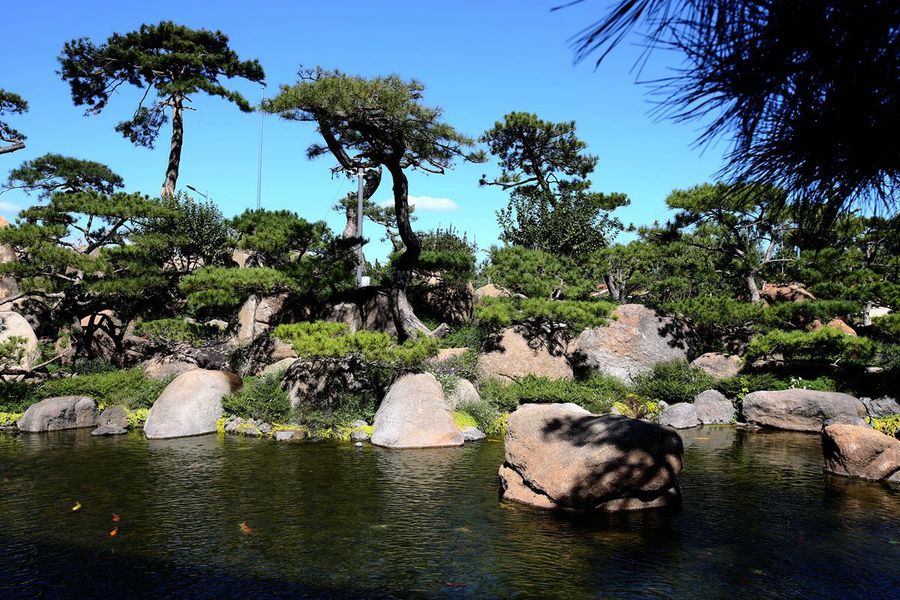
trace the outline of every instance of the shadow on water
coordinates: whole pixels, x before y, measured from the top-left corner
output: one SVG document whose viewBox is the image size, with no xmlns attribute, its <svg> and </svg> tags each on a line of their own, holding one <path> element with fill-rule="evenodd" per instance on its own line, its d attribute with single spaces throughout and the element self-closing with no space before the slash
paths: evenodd
<svg viewBox="0 0 900 600">
<path fill-rule="evenodd" d="M 497 469 L 503 460 L 503 444 L 495 440 L 451 449 L 396 451 L 339 444 L 276 444 L 266 440 L 216 436 L 149 442 L 137 434 L 105 439 L 91 438 L 88 431 L 0 437 L 0 597 L 267 597 L 377 597 L 672 598 L 727 597 L 819 598 L 890 597 L 900 586 L 900 489 L 823 476 L 818 437 L 801 434 L 762 434 L 719 428 L 684 431 L 683 509 L 677 513 L 655 512 L 595 516 L 561 515 L 497 501 Z"/>
</svg>

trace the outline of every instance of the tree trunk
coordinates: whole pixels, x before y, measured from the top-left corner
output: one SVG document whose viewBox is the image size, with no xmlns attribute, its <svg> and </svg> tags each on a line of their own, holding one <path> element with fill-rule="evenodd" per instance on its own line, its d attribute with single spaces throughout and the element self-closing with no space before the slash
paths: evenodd
<svg viewBox="0 0 900 600">
<path fill-rule="evenodd" d="M 755 274 L 751 273 L 752 274 L 747 275 L 746 280 L 750 296 L 751 302 L 757 303 L 761 301 L 760 293 L 755 280 Z"/>
<path fill-rule="evenodd" d="M 604 275 L 604 280 L 607 287 L 608 292 L 610 300 L 617 302 L 621 300 L 621 293 L 619 289 L 616 284 L 614 275 L 611 272 Z"/>
<path fill-rule="evenodd" d="M 395 212 L 398 231 L 405 248 L 395 265 L 395 272 L 390 293 L 395 325 L 400 339 L 422 335 L 433 337 L 441 337 L 449 331 L 449 327 L 444 323 L 432 331 L 417 317 L 407 298 L 406 291 L 411 280 L 421 252 L 421 243 L 411 226 L 408 199 L 408 180 L 399 164 L 387 165 L 392 177 Z"/>
<path fill-rule="evenodd" d="M 172 101 L 172 131 L 170 151 L 165 180 L 161 193 L 162 196 L 174 197 L 179 172 L 183 142 L 183 98 L 180 96 L 175 96 Z"/>
</svg>

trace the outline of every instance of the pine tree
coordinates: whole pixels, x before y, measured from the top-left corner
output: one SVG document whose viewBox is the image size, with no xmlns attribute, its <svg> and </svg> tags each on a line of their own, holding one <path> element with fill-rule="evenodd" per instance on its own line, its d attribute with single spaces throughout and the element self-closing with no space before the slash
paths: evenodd
<svg viewBox="0 0 900 600">
<path fill-rule="evenodd" d="M 9 145 L 0 146 L 0 154 L 10 153 L 25 148 L 25 136 L 4 121 L 0 120 L 0 141 Z M 28 103 L 20 96 L 16 94 L 0 88 L 0 117 L 9 114 L 22 114 L 28 110 Z"/>
</svg>

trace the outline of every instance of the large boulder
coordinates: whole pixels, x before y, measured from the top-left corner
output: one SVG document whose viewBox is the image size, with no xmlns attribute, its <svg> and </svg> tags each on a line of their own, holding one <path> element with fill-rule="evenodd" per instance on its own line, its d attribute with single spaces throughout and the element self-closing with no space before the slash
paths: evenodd
<svg viewBox="0 0 900 600">
<path fill-rule="evenodd" d="M 611 375 L 627 382 L 639 373 L 649 370 L 657 363 L 676 360 L 687 360 L 687 353 L 668 331 L 673 327 L 671 320 L 657 315 L 652 309 L 636 304 L 618 306 L 608 326 L 586 329 L 570 344 L 569 352 L 577 363 L 584 367 Z"/>
<path fill-rule="evenodd" d="M 702 355 L 691 361 L 690 365 L 698 368 L 717 380 L 729 378 L 738 375 L 742 367 L 742 361 L 738 356 L 714 352 L 710 352 Z"/>
<path fill-rule="evenodd" d="M 671 427 L 675 429 L 685 429 L 699 426 L 702 423 L 698 415 L 696 407 L 692 403 L 683 402 L 665 406 L 662 410 L 659 416 L 658 421 L 661 426 Z"/>
<path fill-rule="evenodd" d="M 127 409 L 120 405 L 114 405 L 104 409 L 96 419 L 96 425 L 101 426 L 110 426 L 120 428 L 126 428 L 129 426 Z"/>
<path fill-rule="evenodd" d="M 520 328 L 508 328 L 501 331 L 493 350 L 479 355 L 476 368 L 477 376 L 482 380 L 494 379 L 504 382 L 510 382 L 528 375 L 542 376 L 552 379 L 573 379 L 574 375 L 566 356 L 559 350 L 557 343 L 548 343 L 543 336 L 527 339 Z"/>
<path fill-rule="evenodd" d="M 765 283 L 759 294 L 763 300 L 770 304 L 785 302 L 801 303 L 806 301 L 815 300 L 815 296 L 797 283 L 792 283 L 785 285 L 780 285 L 769 283 Z"/>
<path fill-rule="evenodd" d="M 277 323 L 280 316 L 284 310 L 288 297 L 287 292 L 277 295 L 264 297 L 252 296 L 244 303 L 238 313 L 238 327 L 236 337 L 237 346 L 245 346 L 256 339 Z"/>
<path fill-rule="evenodd" d="M 20 338 L 20 346 L 22 353 L 17 366 L 24 371 L 30 371 L 38 359 L 38 339 L 29 322 L 21 315 L 15 312 L 5 311 L 0 313 L 0 343 L 7 342 L 13 337 Z"/>
<path fill-rule="evenodd" d="M 865 397 L 860 399 L 866 409 L 869 416 L 876 418 L 880 418 L 896 414 L 900 414 L 900 404 L 895 398 L 887 396 L 883 396 L 878 398 L 871 398 Z"/>
<path fill-rule="evenodd" d="M 682 468 L 683 445 L 680 437 L 674 430 L 641 420 L 611 415 L 597 416 L 573 404 L 526 404 L 509 415 L 505 446 L 505 461 L 499 472 L 504 498 L 544 508 L 613 511 L 660 507 L 679 501 L 680 493 L 676 478 Z"/>
<path fill-rule="evenodd" d="M 155 381 L 164 381 L 178 376 L 185 372 L 198 369 L 200 368 L 193 359 L 171 355 L 169 356 L 160 356 L 154 357 L 143 362 L 142 366 L 148 378 Z"/>
<path fill-rule="evenodd" d="M 874 429 L 844 424 L 835 424 L 826 426 L 822 433 L 825 470 L 837 474 L 875 480 L 900 481 L 900 441 Z"/>
<path fill-rule="evenodd" d="M 473 300 L 475 304 L 479 303 L 485 298 L 502 298 L 511 297 L 512 293 L 504 288 L 498 286 L 494 284 L 487 284 L 473 291 Z"/>
<path fill-rule="evenodd" d="M 465 405 L 480 402 L 481 398 L 477 388 L 469 380 L 462 378 L 458 378 L 450 391 L 446 396 L 447 406 L 452 410 L 465 407 Z"/>
<path fill-rule="evenodd" d="M 97 406 L 91 398 L 80 396 L 65 396 L 48 398 L 30 406 L 17 423 L 19 430 L 27 432 L 39 432 L 88 427 L 92 427 L 96 424 L 97 416 Z"/>
<path fill-rule="evenodd" d="M 744 418 L 750 423 L 780 429 L 813 432 L 820 432 L 826 420 L 839 416 L 866 417 L 865 406 L 855 397 L 842 393 L 797 389 L 776 391 L 758 391 L 746 395 L 742 404 Z"/>
<path fill-rule="evenodd" d="M 697 416 L 702 424 L 728 424 L 735 421 L 736 411 L 733 403 L 721 393 L 716 390 L 711 389 L 700 393 L 694 399 L 693 405 L 696 411 Z"/>
<path fill-rule="evenodd" d="M 145 435 L 152 439 L 183 437 L 215 432 L 218 420 L 222 413 L 222 397 L 242 387 L 240 378 L 229 372 L 198 369 L 183 373 L 177 377 L 167 386 L 151 408 L 144 426 Z"/>
<path fill-rule="evenodd" d="M 462 445 L 464 441 L 462 434 L 456 425 L 453 414 L 446 404 L 441 386 L 435 377 L 429 373 L 403 375 L 390 387 L 375 415 L 371 443 L 375 445 L 393 448 L 410 448 L 456 446 Z"/>
</svg>

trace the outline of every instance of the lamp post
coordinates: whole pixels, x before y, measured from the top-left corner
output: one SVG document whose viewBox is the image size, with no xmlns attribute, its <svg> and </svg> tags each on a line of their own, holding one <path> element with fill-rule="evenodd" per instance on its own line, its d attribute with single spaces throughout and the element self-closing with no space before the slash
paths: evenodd
<svg viewBox="0 0 900 600">
<path fill-rule="evenodd" d="M 189 184 L 185 186 L 188 189 L 203 197 L 205 201 L 210 202 L 211 198 L 209 196 L 208 191 L 208 189 L 206 193 L 201 192 L 196 188 Z"/>
</svg>

